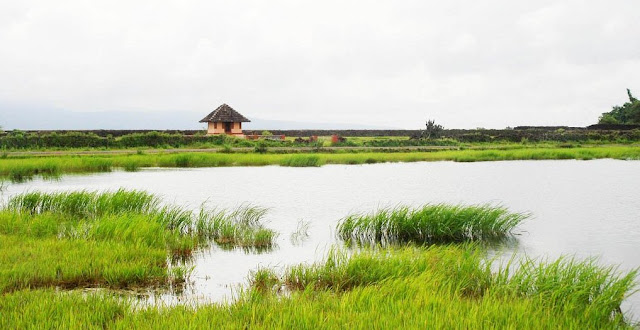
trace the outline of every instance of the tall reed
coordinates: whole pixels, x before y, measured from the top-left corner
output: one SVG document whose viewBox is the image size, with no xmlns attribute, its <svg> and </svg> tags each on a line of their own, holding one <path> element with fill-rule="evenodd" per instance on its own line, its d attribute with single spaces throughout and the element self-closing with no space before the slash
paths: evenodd
<svg viewBox="0 0 640 330">
<path fill-rule="evenodd" d="M 446 309 L 452 304 L 470 299 L 481 304 L 497 304 L 495 308 L 505 308 L 510 304 L 517 304 L 524 301 L 535 302 L 536 306 L 557 317 L 585 319 L 592 324 L 605 324 L 612 322 L 624 325 L 621 304 L 624 299 L 634 292 L 638 270 L 622 273 L 614 267 L 599 266 L 593 259 L 579 260 L 563 257 L 551 262 L 526 258 L 513 260 L 505 265 L 497 265 L 497 271 L 492 271 L 492 261 L 486 261 L 483 251 L 477 244 L 465 245 L 434 245 L 424 248 L 409 246 L 360 251 L 353 254 L 345 250 L 335 249 L 329 252 L 325 260 L 311 265 L 303 264 L 287 268 L 282 276 L 265 267 L 251 274 L 250 281 L 253 288 L 262 293 L 285 288 L 306 293 L 328 291 L 344 295 L 363 287 L 373 287 L 377 290 L 386 290 L 399 284 L 417 281 L 415 289 L 428 291 L 433 290 L 430 295 L 450 296 L 453 301 L 444 303 L 441 307 Z"/>
<path fill-rule="evenodd" d="M 564 309 L 577 315 L 586 314 L 597 320 L 605 321 L 611 318 L 613 314 L 622 314 L 621 305 L 623 300 L 636 291 L 638 269 L 631 270 L 625 274 L 620 272 L 616 266 L 599 266 L 595 259 L 578 260 L 574 258 L 562 257 L 552 261 L 533 259 L 525 256 L 516 262 L 515 267 L 513 260 L 500 268 L 493 276 L 492 285 L 498 293 L 526 297 L 537 296 L 542 298 L 542 304 L 554 308 Z"/>
<path fill-rule="evenodd" d="M 516 226 L 529 216 L 527 214 L 509 212 L 506 208 L 488 205 L 469 206 L 440 204 L 428 204 L 421 207 L 413 208 L 406 206 L 400 206 L 393 208 L 385 208 L 369 214 L 351 214 L 340 221 L 337 227 L 338 236 L 344 240 L 351 240 L 363 243 L 401 243 L 406 242 L 429 243 L 439 243 L 497 239 L 505 237 Z"/>
<path fill-rule="evenodd" d="M 244 205 L 231 212 L 224 211 L 218 212 L 209 212 L 201 211 L 196 222 L 195 228 L 197 232 L 204 236 L 215 240 L 217 244 L 245 247 L 249 246 L 258 248 L 271 247 L 275 238 L 277 237 L 277 233 L 271 229 L 265 228 L 263 219 L 267 212 L 267 209 L 248 205 Z"/>
<path fill-rule="evenodd" d="M 425 272 L 442 275 L 442 280 L 446 279 L 460 281 L 456 286 L 456 290 L 467 295 L 477 294 L 490 283 L 490 277 L 482 265 L 483 255 L 481 250 L 473 246 L 465 246 L 461 248 L 453 248 L 449 246 L 431 246 L 427 248 L 405 246 L 383 250 L 363 250 L 352 255 L 349 251 L 334 248 L 328 254 L 324 261 L 311 265 L 303 264 L 287 268 L 283 277 L 283 283 L 288 289 L 304 290 L 310 288 L 317 290 L 331 289 L 337 291 L 349 290 L 356 286 L 373 285 L 392 279 L 412 277 Z"/>
<path fill-rule="evenodd" d="M 114 192 L 80 191 L 58 192 L 29 192 L 14 196 L 8 201 L 8 210 L 19 212 L 24 212 L 35 215 L 49 212 L 80 217 L 94 217 L 106 214 L 139 213 L 149 213 L 156 209 L 159 203 L 159 199 L 153 195 L 143 191 L 129 191 L 120 189 Z"/>
<path fill-rule="evenodd" d="M 84 230 L 90 232 L 95 231 L 95 227 L 102 228 L 111 223 L 115 232 L 128 231 L 133 218 L 140 228 L 146 228 L 146 224 L 159 224 L 168 232 L 164 235 L 155 237 L 172 237 L 173 244 L 186 246 L 191 250 L 197 242 L 205 243 L 209 240 L 214 240 L 220 244 L 238 246 L 268 247 L 272 245 L 278 233 L 265 227 L 263 219 L 267 210 L 259 207 L 244 205 L 234 210 L 208 210 L 202 209 L 198 212 L 172 205 L 163 205 L 158 197 L 143 191 L 130 191 L 121 189 L 114 192 L 81 191 L 71 192 L 30 192 L 17 195 L 9 199 L 5 213 L 0 215 L 0 229 L 12 216 L 6 211 L 33 216 L 41 215 L 23 222 L 24 227 L 34 222 L 39 223 L 48 218 L 48 214 L 56 214 L 59 218 L 53 222 L 72 223 L 72 228 L 66 232 L 60 231 L 60 235 L 78 235 L 77 230 L 84 225 Z M 61 230 L 66 227 L 62 226 L 54 230 Z M 120 216 L 111 218 L 107 215 Z M 54 227 L 58 225 L 48 224 Z"/>
<path fill-rule="evenodd" d="M 178 206 L 163 205 L 158 197 L 143 191 L 129 191 L 121 189 L 113 192 L 82 191 L 74 192 L 28 192 L 11 197 L 6 206 L 0 212 L 0 292 L 29 288 L 57 286 L 68 288 L 94 286 L 119 288 L 183 282 L 190 272 L 179 264 L 169 268 L 168 260 L 187 259 L 195 249 L 209 245 L 212 240 L 223 246 L 262 247 L 271 246 L 277 234 L 263 225 L 263 219 L 266 209 L 246 205 L 233 211 L 202 210 L 198 213 Z"/>
</svg>

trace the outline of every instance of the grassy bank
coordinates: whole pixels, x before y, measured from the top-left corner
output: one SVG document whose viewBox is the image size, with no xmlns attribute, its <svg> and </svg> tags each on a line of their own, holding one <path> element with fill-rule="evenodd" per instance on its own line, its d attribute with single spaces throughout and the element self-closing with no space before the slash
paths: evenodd
<svg viewBox="0 0 640 330">
<path fill-rule="evenodd" d="M 603 158 L 640 160 L 640 147 L 624 146 L 595 146 L 578 148 L 540 148 L 469 150 L 449 150 L 426 152 L 407 152 L 389 153 L 381 152 L 276 154 L 242 153 L 225 154 L 221 153 L 146 154 L 110 156 L 65 156 L 8 158 L 0 160 L 0 177 L 19 182 L 36 176 L 53 177 L 66 173 L 82 173 L 103 172 L 119 169 L 134 171 L 144 167 L 205 167 L 278 165 L 283 166 L 321 166 L 327 164 L 364 164 L 390 162 L 447 161 L 463 162 L 517 160 L 576 159 L 586 160 Z"/>
<path fill-rule="evenodd" d="M 436 328 L 507 328 L 530 329 L 562 328 L 575 329 L 610 328 L 632 328 L 618 311 L 620 303 L 632 288 L 635 273 L 619 274 L 608 268 L 599 267 L 588 261 L 584 262 L 565 260 L 549 263 L 528 263 L 514 271 L 491 272 L 484 260 L 482 250 L 472 245 L 456 246 L 435 246 L 428 248 L 406 247 L 363 252 L 349 257 L 337 250 L 324 262 L 317 265 L 299 266 L 283 277 L 270 270 L 267 283 L 263 271 L 239 300 L 229 305 L 212 304 L 195 307 L 186 306 L 134 308 L 135 302 L 107 293 L 85 294 L 78 292 L 59 293 L 49 290 L 25 290 L 3 295 L 0 299 L 0 309 L 3 313 L 0 328 L 23 328 L 46 324 L 54 328 L 153 329 L 216 328 Z M 271 290 L 284 285 L 292 290 L 288 295 L 282 296 Z"/>
<path fill-rule="evenodd" d="M 163 205 L 160 199 L 146 192 L 120 190 L 113 192 L 72 192 L 50 193 L 31 192 L 12 197 L 0 212 L 0 293 L 30 288 L 56 287 L 69 288 L 98 287 L 117 288 L 160 287 L 183 282 L 189 271 L 188 266 L 174 260 L 187 260 L 194 250 L 207 246 L 213 241 L 228 247 L 269 247 L 276 236 L 275 232 L 263 226 L 264 209 L 246 206 L 234 211 L 201 210 L 197 212 L 170 205 Z"/>
</svg>

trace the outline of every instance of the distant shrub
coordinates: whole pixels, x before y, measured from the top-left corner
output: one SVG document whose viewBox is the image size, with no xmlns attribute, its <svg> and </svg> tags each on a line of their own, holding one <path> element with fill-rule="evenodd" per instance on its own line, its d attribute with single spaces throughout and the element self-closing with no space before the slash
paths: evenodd
<svg viewBox="0 0 640 330">
<path fill-rule="evenodd" d="M 222 148 L 220 152 L 225 153 L 232 153 L 233 151 L 231 145 L 227 144 L 224 144 L 222 147 Z"/>
<path fill-rule="evenodd" d="M 254 148 L 254 151 L 257 153 L 266 153 L 268 150 L 267 143 L 263 140 L 259 140 L 256 144 Z"/>
<path fill-rule="evenodd" d="M 115 138 L 111 135 L 101 136 L 91 132 L 41 133 L 25 133 L 19 130 L 15 130 L 0 136 L 0 149 L 26 149 L 59 148 L 65 149 L 74 148 L 96 148 L 100 149 L 113 148 L 139 148 L 143 147 L 156 148 L 174 148 L 198 145 L 210 145 L 217 146 L 228 145 L 249 147 L 254 146 L 255 142 L 224 135 L 215 135 L 211 136 L 201 135 L 184 135 L 176 133 L 171 134 L 157 131 L 151 132 L 126 134 Z"/>
</svg>

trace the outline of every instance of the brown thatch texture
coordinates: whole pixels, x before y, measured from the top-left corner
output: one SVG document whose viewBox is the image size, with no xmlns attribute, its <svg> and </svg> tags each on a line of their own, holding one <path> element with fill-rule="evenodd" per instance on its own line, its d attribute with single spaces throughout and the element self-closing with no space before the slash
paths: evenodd
<svg viewBox="0 0 640 330">
<path fill-rule="evenodd" d="M 232 108 L 226 104 L 222 104 L 199 122 L 250 122 L 250 120 L 245 117 Z"/>
</svg>

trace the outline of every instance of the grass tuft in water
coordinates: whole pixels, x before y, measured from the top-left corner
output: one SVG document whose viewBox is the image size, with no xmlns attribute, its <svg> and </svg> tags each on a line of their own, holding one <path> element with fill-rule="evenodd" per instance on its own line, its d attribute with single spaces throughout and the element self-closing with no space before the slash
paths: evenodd
<svg viewBox="0 0 640 330">
<path fill-rule="evenodd" d="M 114 192 L 92 192 L 88 191 L 54 192 L 49 193 L 39 192 L 30 192 L 14 196 L 8 201 L 8 210 L 35 215 L 49 212 L 73 216 L 93 218 L 99 216 L 109 214 L 138 213 L 150 213 L 158 207 L 159 199 L 153 195 L 143 191 L 129 191 L 121 189 Z"/>
<path fill-rule="evenodd" d="M 448 297 L 437 303 L 439 307 L 431 311 L 440 316 L 447 310 L 461 308 L 458 312 L 452 311 L 452 315 L 459 315 L 458 322 L 465 322 L 465 310 L 483 307 L 476 311 L 485 314 L 494 322 L 499 319 L 511 319 L 508 324 L 530 324 L 532 315 L 540 311 L 547 316 L 540 318 L 552 322 L 583 322 L 593 325 L 616 324 L 621 327 L 625 325 L 620 307 L 623 300 L 634 292 L 637 270 L 622 274 L 614 267 L 601 267 L 592 258 L 582 261 L 563 257 L 551 262 L 526 259 L 510 262 L 492 272 L 492 262 L 487 262 L 485 254 L 479 245 L 473 244 L 457 245 L 432 245 L 428 247 L 407 246 L 378 249 L 365 249 L 359 252 L 335 249 L 330 252 L 324 261 L 310 265 L 303 264 L 290 267 L 280 276 L 270 269 L 260 269 L 252 274 L 250 282 L 257 292 L 280 292 L 282 287 L 287 288 L 294 300 L 301 297 L 315 300 L 325 292 L 331 292 L 340 297 L 355 295 L 363 299 L 378 301 L 385 295 L 390 295 L 385 305 L 393 311 L 393 301 L 400 297 L 408 299 L 405 312 L 416 313 L 424 309 L 422 294 L 429 300 L 439 297 Z M 515 315 L 503 314 L 509 306 L 527 306 L 525 314 Z M 361 294 L 363 289 L 371 291 L 365 299 Z M 422 292 L 415 297 L 414 292 Z"/>
<path fill-rule="evenodd" d="M 512 261 L 495 273 L 492 280 L 497 292 L 520 297 L 541 297 L 542 303 L 548 307 L 564 309 L 570 312 L 589 314 L 591 318 L 602 321 L 606 321 L 614 315 L 621 315 L 622 311 L 620 307 L 623 300 L 635 292 L 638 269 L 633 270 L 625 274 L 621 274 L 617 268 L 612 266 L 605 267 L 598 265 L 595 259 L 578 260 L 574 258 L 562 257 L 552 262 L 525 257 L 513 268 Z"/>
<path fill-rule="evenodd" d="M 338 235 L 342 240 L 364 243 L 404 243 L 408 242 L 423 243 L 441 243 L 499 239 L 506 237 L 515 226 L 528 217 L 527 213 L 510 213 L 506 208 L 488 205 L 472 206 L 437 204 L 428 204 L 418 208 L 413 208 L 406 206 L 382 209 L 374 213 L 349 215 L 340 221 L 337 228 Z"/>
<path fill-rule="evenodd" d="M 470 246 L 459 249 L 453 249 L 448 246 L 431 246 L 425 249 L 411 246 L 407 246 L 384 250 L 372 250 L 366 249 L 353 255 L 346 250 L 332 249 L 328 254 L 324 262 L 308 265 L 299 265 L 288 268 L 283 277 L 283 283 L 287 288 L 297 290 L 306 290 L 310 288 L 318 290 L 346 291 L 358 286 L 373 285 L 381 283 L 388 280 L 412 277 L 425 272 L 437 270 L 444 278 L 460 280 L 456 285 L 458 292 L 468 295 L 479 295 L 486 286 L 490 283 L 490 279 L 484 268 L 480 267 L 483 255 L 480 249 Z"/>
<path fill-rule="evenodd" d="M 201 211 L 196 222 L 195 228 L 199 234 L 211 239 L 221 245 L 245 247 L 267 248 L 272 246 L 274 240 L 277 236 L 276 232 L 265 227 L 263 219 L 268 210 L 267 209 L 248 205 L 244 205 L 231 212 L 223 211 Z"/>
<path fill-rule="evenodd" d="M 171 267 L 170 263 L 190 259 L 194 250 L 207 246 L 214 240 L 226 246 L 259 247 L 271 246 L 276 233 L 262 225 L 262 218 L 267 210 L 254 207 L 242 207 L 234 211 L 202 211 L 198 213 L 177 206 L 161 205 L 160 198 L 143 191 L 118 190 L 113 192 L 29 192 L 11 197 L 0 213 L 0 292 L 32 288 L 57 286 L 65 288 L 92 287 L 122 288 L 184 283 L 190 272 L 189 268 L 179 265 Z"/>
<path fill-rule="evenodd" d="M 85 230 L 96 230 L 110 223 L 123 229 L 122 217 L 129 223 L 135 222 L 140 229 L 145 227 L 141 222 L 160 225 L 174 236 L 188 237 L 202 241 L 213 240 L 220 244 L 248 247 L 266 247 L 272 245 L 277 233 L 264 227 L 263 219 L 268 209 L 252 206 L 242 206 L 233 211 L 215 210 L 208 211 L 204 209 L 197 213 L 181 207 L 168 205 L 162 206 L 159 198 L 144 191 L 129 191 L 121 189 L 114 192 L 91 192 L 87 191 L 69 192 L 30 192 L 14 196 L 8 202 L 7 211 L 34 216 L 38 215 L 55 214 L 62 216 L 94 220 L 86 223 Z M 61 231 L 61 235 L 78 236 L 83 229 L 75 225 L 72 231 Z M 122 230 L 113 228 L 113 232 L 122 234 Z M 175 243 L 179 245 L 184 243 L 177 239 Z M 120 215 L 114 219 L 108 215 Z M 135 221 L 131 219 L 138 215 Z"/>
</svg>

